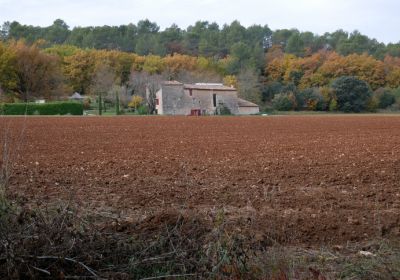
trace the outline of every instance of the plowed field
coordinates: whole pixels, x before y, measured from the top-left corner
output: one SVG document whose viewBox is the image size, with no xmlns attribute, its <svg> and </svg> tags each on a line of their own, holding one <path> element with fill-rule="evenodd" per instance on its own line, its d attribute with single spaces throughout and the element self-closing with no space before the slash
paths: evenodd
<svg viewBox="0 0 400 280">
<path fill-rule="evenodd" d="M 64 117 L 0 118 L 0 131 L 5 135 L 5 126 L 11 126 L 6 135 L 12 135 L 14 148 L 19 143 L 18 138 L 21 132 L 23 136 L 11 179 L 11 192 L 27 203 L 40 202 L 55 202 L 73 199 L 83 208 L 105 215 L 112 215 L 131 222 L 161 222 L 166 212 L 175 211 L 200 217 L 209 225 L 220 214 L 232 230 L 249 234 L 261 240 L 267 239 L 279 242 L 313 244 L 368 240 L 377 237 L 400 237 L 400 116 L 339 116 L 234 117 Z"/>
</svg>

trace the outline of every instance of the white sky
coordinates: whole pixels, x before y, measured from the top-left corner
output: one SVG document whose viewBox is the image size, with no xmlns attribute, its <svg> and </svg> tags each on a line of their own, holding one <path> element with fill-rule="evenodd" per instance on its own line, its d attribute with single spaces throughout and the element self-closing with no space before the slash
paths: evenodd
<svg viewBox="0 0 400 280">
<path fill-rule="evenodd" d="M 296 28 L 302 31 L 311 31 L 318 34 L 334 31 L 341 28 L 347 31 L 359 30 L 360 32 L 385 43 L 400 41 L 399 27 L 400 23 L 400 0 L 258 0 L 120 0 L 0 0 L 0 23 L 15 20 L 24 24 L 46 26 L 51 25 L 55 19 L 61 18 L 70 26 L 116 25 L 133 23 L 146 18 L 157 23 L 163 29 L 175 23 L 183 29 L 199 20 L 206 20 L 220 24 L 229 23 L 236 19 L 246 26 L 253 24 L 267 24 L 271 29 Z"/>
</svg>

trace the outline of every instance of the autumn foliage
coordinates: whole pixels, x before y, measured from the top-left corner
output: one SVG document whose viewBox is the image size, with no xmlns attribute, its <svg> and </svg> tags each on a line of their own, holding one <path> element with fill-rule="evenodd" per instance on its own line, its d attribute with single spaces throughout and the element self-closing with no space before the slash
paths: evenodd
<svg viewBox="0 0 400 280">
<path fill-rule="evenodd" d="M 78 92 L 84 95 L 95 95 L 101 92 L 105 97 L 112 88 L 119 87 L 127 95 L 124 99 L 129 100 L 135 95 L 145 98 L 143 90 L 134 92 L 137 87 L 131 82 L 133 73 L 145 72 L 147 76 L 154 76 L 168 80 L 181 80 L 185 82 L 220 82 L 237 88 L 241 97 L 266 107 L 273 106 L 277 109 L 288 110 L 341 110 L 331 84 L 340 77 L 353 77 L 364 82 L 373 93 L 364 110 L 374 110 L 388 107 L 399 101 L 399 95 L 396 90 L 400 85 L 400 58 L 388 54 L 381 60 L 365 53 L 359 54 L 355 53 L 344 56 L 334 51 L 322 50 L 315 52 L 304 52 L 302 56 L 286 53 L 280 45 L 274 45 L 266 49 L 261 58 L 264 62 L 261 72 L 252 57 L 253 53 L 247 51 L 244 44 L 236 45 L 231 54 L 223 58 L 216 58 L 175 53 L 164 56 L 154 55 L 141 55 L 115 50 L 82 49 L 68 45 L 54 45 L 47 48 L 42 40 L 30 45 L 22 40 L 12 41 L 0 42 L 0 97 L 3 102 L 26 101 L 42 98 L 53 100 L 61 99 L 73 92 Z"/>
</svg>

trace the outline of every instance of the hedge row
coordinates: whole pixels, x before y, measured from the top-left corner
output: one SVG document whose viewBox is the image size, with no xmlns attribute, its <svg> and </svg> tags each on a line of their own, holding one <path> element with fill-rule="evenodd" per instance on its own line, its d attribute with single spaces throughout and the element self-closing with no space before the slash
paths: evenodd
<svg viewBox="0 0 400 280">
<path fill-rule="evenodd" d="M 53 103 L 46 103 L 42 104 L 32 103 L 10 103 L 0 104 L 0 114 L 3 115 L 64 115 L 83 115 L 83 104 L 75 102 L 55 102 Z"/>
</svg>

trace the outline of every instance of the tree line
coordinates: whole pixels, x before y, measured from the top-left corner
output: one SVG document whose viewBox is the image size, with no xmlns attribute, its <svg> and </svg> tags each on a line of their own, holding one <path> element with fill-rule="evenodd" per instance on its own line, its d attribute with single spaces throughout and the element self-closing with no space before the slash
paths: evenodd
<svg viewBox="0 0 400 280">
<path fill-rule="evenodd" d="M 400 79 L 400 59 L 396 44 L 385 45 L 356 32 L 349 34 L 341 30 L 320 36 L 307 32 L 300 32 L 294 29 L 272 31 L 266 26 L 255 25 L 245 28 L 236 21 L 221 28 L 216 23 L 199 22 L 183 31 L 175 25 L 162 31 L 155 23 L 145 20 L 133 25 L 114 27 L 76 27 L 71 30 L 63 20 L 56 20 L 52 26 L 42 28 L 23 25 L 16 22 L 4 24 L 1 31 L 0 52 L 0 92 L 3 102 L 26 101 L 36 98 L 59 99 L 76 91 L 84 95 L 102 95 L 105 99 L 119 92 L 122 104 L 129 104 L 133 95 L 145 98 L 146 84 L 164 79 L 188 82 L 223 82 L 237 87 L 241 97 L 258 104 L 264 109 L 295 110 L 343 110 L 348 111 L 371 110 L 398 106 Z M 361 107 L 343 106 L 333 84 L 344 76 L 367 83 L 366 100 Z M 153 102 L 148 100 L 147 107 L 153 107 Z"/>
<path fill-rule="evenodd" d="M 300 56 L 306 56 L 321 50 L 331 50 L 343 55 L 367 53 L 378 59 L 382 59 L 387 55 L 400 57 L 400 44 L 390 44 L 386 45 L 356 31 L 350 33 L 342 30 L 338 30 L 334 32 L 317 35 L 310 32 L 301 32 L 296 29 L 282 29 L 273 31 L 266 25 L 253 25 L 246 28 L 237 21 L 220 26 L 216 23 L 211 23 L 207 21 L 199 21 L 183 30 L 175 24 L 163 30 L 154 22 L 147 20 L 142 20 L 134 24 L 115 26 L 101 26 L 79 27 L 70 28 L 67 23 L 58 18 L 51 26 L 43 27 L 20 24 L 16 21 L 3 23 L 0 33 L 1 39 L 6 40 L 12 39 L 16 40 L 25 39 L 29 44 L 41 39 L 47 41 L 49 45 L 58 44 L 74 45 L 80 48 L 87 48 L 117 50 L 136 53 L 140 55 L 146 55 L 150 54 L 163 56 L 176 53 L 190 55 L 223 58 L 235 51 L 239 43 L 244 43 L 249 53 L 257 58 L 257 52 L 267 49 L 274 45 L 281 45 L 286 53 L 293 54 Z"/>
</svg>

